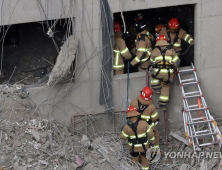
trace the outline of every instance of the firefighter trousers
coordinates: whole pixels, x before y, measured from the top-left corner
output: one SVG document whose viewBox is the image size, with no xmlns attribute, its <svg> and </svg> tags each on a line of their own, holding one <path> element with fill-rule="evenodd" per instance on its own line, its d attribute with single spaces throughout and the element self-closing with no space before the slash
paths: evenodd
<svg viewBox="0 0 222 170">
<path fill-rule="evenodd" d="M 168 73 L 159 73 L 154 79 L 151 75 L 151 85 L 152 89 L 157 90 L 157 89 L 161 89 L 160 91 L 159 104 L 163 105 L 167 105 L 169 101 L 169 97 L 170 83 L 166 83 L 169 79 Z M 170 74 L 170 78 L 172 79 L 173 78 L 173 74 Z"/>
<path fill-rule="evenodd" d="M 141 162 L 142 166 L 144 170 L 148 170 L 149 168 L 149 160 L 147 160 L 146 156 L 142 156 L 140 153 L 139 156 L 135 157 L 133 157 L 133 160 L 137 163 Z"/>
</svg>

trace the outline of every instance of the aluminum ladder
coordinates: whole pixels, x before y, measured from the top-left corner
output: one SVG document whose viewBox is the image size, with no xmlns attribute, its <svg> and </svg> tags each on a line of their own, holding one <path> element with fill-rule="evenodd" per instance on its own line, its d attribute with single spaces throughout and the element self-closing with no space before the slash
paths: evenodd
<svg viewBox="0 0 222 170">
<path fill-rule="evenodd" d="M 191 67 L 188 69 L 178 68 L 177 70 L 181 88 L 182 92 L 184 108 L 182 111 L 184 123 L 184 127 L 186 138 L 188 139 L 189 145 L 193 145 L 194 152 L 195 151 L 199 151 L 201 147 L 214 144 L 219 144 L 221 149 L 222 137 L 221 133 L 217 125 L 217 123 L 211 115 L 208 108 L 204 98 L 204 96 L 201 90 L 194 65 L 191 62 Z"/>
</svg>

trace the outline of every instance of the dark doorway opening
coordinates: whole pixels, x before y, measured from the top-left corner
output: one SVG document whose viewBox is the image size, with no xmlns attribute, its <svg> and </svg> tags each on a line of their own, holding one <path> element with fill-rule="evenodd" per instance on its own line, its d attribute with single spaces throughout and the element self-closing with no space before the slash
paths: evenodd
<svg viewBox="0 0 222 170">
<path fill-rule="evenodd" d="M 9 84 L 12 84 L 22 80 L 24 80 L 20 83 L 28 85 L 38 82 L 41 78 L 41 83 L 47 82 L 48 78 L 46 75 L 50 73 L 56 61 L 56 57 L 57 57 L 61 47 L 66 39 L 66 37 L 72 34 L 72 23 L 70 18 L 68 19 L 63 19 L 56 21 L 57 20 L 52 20 L 40 22 L 26 23 L 12 25 L 0 26 L 0 52 L 2 59 L 2 71 L 5 77 L 0 79 L 0 83 L 8 82 L 9 78 L 11 77 Z M 49 32 L 49 28 L 53 28 L 51 32 Z"/>
<path fill-rule="evenodd" d="M 193 38 L 194 36 L 194 9 L 195 5 L 183 5 L 179 6 L 175 6 L 158 8 L 141 10 L 123 12 L 124 17 L 126 26 L 126 31 L 129 33 L 124 35 L 124 38 L 126 42 L 127 47 L 131 50 L 134 46 L 135 41 L 136 37 L 136 32 L 134 26 L 136 19 L 138 16 L 138 14 L 142 14 L 143 20 L 147 25 L 147 29 L 154 37 L 155 33 L 155 29 L 156 25 L 161 24 L 165 24 L 163 25 L 167 26 L 169 20 L 174 17 L 178 19 L 181 24 L 181 28 L 183 28 L 189 35 L 190 33 Z M 181 66 L 189 66 L 191 62 L 194 63 L 194 46 L 189 46 L 189 44 L 183 41 L 182 40 L 181 46 L 182 44 L 181 59 Z M 120 11 L 119 13 L 114 13 L 114 18 L 121 23 L 123 29 L 123 24 Z M 127 67 L 125 67 L 125 74 L 127 71 Z M 127 65 L 127 62 L 125 62 L 125 65 Z"/>
</svg>

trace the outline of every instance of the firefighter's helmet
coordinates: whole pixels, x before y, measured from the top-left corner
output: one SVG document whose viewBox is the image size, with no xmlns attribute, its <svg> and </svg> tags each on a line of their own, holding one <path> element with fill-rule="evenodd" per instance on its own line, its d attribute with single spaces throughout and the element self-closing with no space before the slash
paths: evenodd
<svg viewBox="0 0 222 170">
<path fill-rule="evenodd" d="M 155 28 L 155 32 L 158 33 L 160 33 L 161 29 L 165 28 L 165 25 L 163 24 L 158 24 Z"/>
<path fill-rule="evenodd" d="M 146 24 L 142 21 L 137 21 L 135 24 L 135 28 L 137 32 L 137 34 L 145 30 L 146 28 Z"/>
<path fill-rule="evenodd" d="M 129 108 L 128 106 L 127 113 L 127 117 L 133 117 L 141 115 L 140 114 L 134 106 L 130 106 Z"/>
<path fill-rule="evenodd" d="M 119 22 L 115 21 L 114 22 L 114 31 L 115 33 L 121 31 L 121 26 Z"/>
<path fill-rule="evenodd" d="M 177 18 L 171 18 L 168 23 L 168 27 L 171 29 L 178 29 L 179 27 L 179 22 Z"/>
<path fill-rule="evenodd" d="M 163 35 L 159 35 L 156 40 L 156 42 L 155 46 L 168 46 L 169 45 L 165 36 Z"/>
<path fill-rule="evenodd" d="M 152 99 L 152 95 L 153 93 L 151 88 L 149 87 L 144 87 L 143 90 L 142 90 L 140 95 L 143 100 L 147 100 L 147 101 Z"/>
</svg>

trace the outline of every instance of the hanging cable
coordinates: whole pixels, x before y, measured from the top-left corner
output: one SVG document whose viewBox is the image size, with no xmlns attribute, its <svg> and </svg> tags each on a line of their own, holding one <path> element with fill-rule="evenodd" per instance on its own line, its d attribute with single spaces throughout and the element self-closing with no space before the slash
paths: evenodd
<svg viewBox="0 0 222 170">
<path fill-rule="evenodd" d="M 124 19 L 122 7 L 123 1 L 121 0 L 121 16 L 123 21 L 124 29 L 124 34 L 126 31 L 125 20 Z"/>
<path fill-rule="evenodd" d="M 126 106 L 124 118 L 123 128 L 126 122 L 126 117 L 128 105 L 128 98 L 129 84 L 129 63 L 130 65 L 129 61 L 128 59 L 128 67 L 127 80 L 127 93 Z"/>
</svg>

